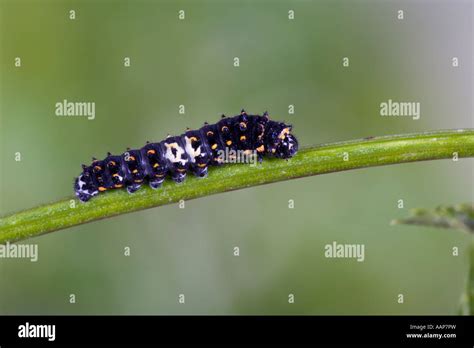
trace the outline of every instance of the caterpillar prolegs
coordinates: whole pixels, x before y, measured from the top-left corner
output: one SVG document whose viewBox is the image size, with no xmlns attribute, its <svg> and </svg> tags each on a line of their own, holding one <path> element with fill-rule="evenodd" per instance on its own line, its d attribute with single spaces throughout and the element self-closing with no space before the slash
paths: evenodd
<svg viewBox="0 0 474 348">
<path fill-rule="evenodd" d="M 121 155 L 113 155 L 109 153 L 104 160 L 98 160 L 94 158 L 90 166 L 82 165 L 83 171 L 75 180 L 74 185 L 75 194 L 81 201 L 85 202 L 100 193 L 112 189 L 126 188 L 129 193 L 135 192 L 146 182 L 154 189 L 159 188 L 168 175 L 177 183 L 183 182 L 188 171 L 199 177 L 206 177 L 209 165 L 220 165 L 224 163 L 220 155 L 222 151 L 231 150 L 255 153 L 260 162 L 265 155 L 285 159 L 294 156 L 298 150 L 298 140 L 291 134 L 292 126 L 284 123 L 270 120 L 266 112 L 262 115 L 248 115 L 243 109 L 240 114 L 232 117 L 223 116 L 221 120 L 214 124 L 205 123 L 199 130 L 187 130 L 183 135 L 168 137 L 159 143 L 148 143 L 140 149 L 129 149 Z"/>
</svg>

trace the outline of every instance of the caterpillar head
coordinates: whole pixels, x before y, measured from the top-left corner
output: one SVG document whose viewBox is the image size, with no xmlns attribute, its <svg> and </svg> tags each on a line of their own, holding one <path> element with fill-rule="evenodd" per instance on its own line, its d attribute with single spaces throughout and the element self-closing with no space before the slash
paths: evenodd
<svg viewBox="0 0 474 348">
<path fill-rule="evenodd" d="M 87 201 L 94 196 L 96 196 L 99 192 L 96 185 L 90 172 L 84 169 L 84 172 L 75 179 L 74 186 L 75 195 L 83 202 Z"/>
<path fill-rule="evenodd" d="M 287 159 L 293 157 L 297 153 L 298 149 L 298 142 L 295 136 L 291 134 L 292 126 L 284 123 L 278 123 L 272 126 L 269 132 L 269 145 L 267 149 L 268 153 L 278 158 Z"/>
</svg>

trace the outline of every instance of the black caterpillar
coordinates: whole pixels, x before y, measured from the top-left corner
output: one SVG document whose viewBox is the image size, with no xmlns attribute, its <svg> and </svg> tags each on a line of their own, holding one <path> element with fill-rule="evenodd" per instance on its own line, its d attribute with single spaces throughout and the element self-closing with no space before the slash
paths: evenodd
<svg viewBox="0 0 474 348">
<path fill-rule="evenodd" d="M 221 157 L 222 151 L 239 150 L 247 154 L 252 153 L 256 154 L 258 161 L 265 155 L 286 159 L 295 155 L 298 149 L 297 139 L 291 134 L 292 126 L 284 123 L 270 120 L 266 112 L 262 115 L 248 115 L 243 109 L 241 114 L 233 117 L 224 117 L 215 124 L 205 123 L 203 127 L 198 130 L 187 130 L 183 135 L 170 137 L 158 143 L 148 143 L 139 150 L 129 150 L 121 155 L 115 156 L 109 153 L 105 160 L 98 160 L 94 158 L 90 166 L 82 165 L 83 171 L 75 180 L 74 185 L 75 194 L 81 201 L 85 202 L 100 192 L 110 189 L 126 187 L 128 192 L 132 193 L 139 189 L 146 180 L 153 189 L 159 188 L 168 173 L 176 183 L 182 182 L 189 170 L 199 177 L 206 177 L 208 165 L 220 165 L 224 163 Z"/>
</svg>

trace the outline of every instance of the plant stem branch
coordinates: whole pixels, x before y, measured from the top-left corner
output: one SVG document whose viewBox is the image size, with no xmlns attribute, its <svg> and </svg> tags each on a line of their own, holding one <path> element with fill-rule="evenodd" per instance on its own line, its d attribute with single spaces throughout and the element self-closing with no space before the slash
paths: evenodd
<svg viewBox="0 0 474 348">
<path fill-rule="evenodd" d="M 467 286 L 466 290 L 467 296 L 469 303 L 469 307 L 470 311 L 467 315 L 474 315 L 474 236 L 471 235 L 470 247 L 469 248 L 470 254 L 469 263 L 470 261 L 469 268 L 469 273 L 467 282 Z"/>
<path fill-rule="evenodd" d="M 155 191 L 145 186 L 131 196 L 124 190 L 114 190 L 95 197 L 85 204 L 72 197 L 64 200 L 15 213 L 0 219 L 0 243 L 13 242 L 41 235 L 50 232 L 117 215 L 173 203 L 182 200 L 188 200 L 218 193 L 308 176 L 375 166 L 438 159 L 452 159 L 455 152 L 459 158 L 474 157 L 474 129 L 464 129 L 378 137 L 322 145 L 301 149 L 292 160 L 264 159 L 263 163 L 255 165 L 243 164 L 228 165 L 216 168 L 210 168 L 208 179 L 199 179 L 188 176 L 187 180 L 179 185 L 167 179 L 161 188 Z"/>
</svg>

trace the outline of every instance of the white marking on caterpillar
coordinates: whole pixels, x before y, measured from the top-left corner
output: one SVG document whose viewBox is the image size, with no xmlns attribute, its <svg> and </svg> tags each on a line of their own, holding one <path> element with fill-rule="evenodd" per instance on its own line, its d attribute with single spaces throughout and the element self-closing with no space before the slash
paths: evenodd
<svg viewBox="0 0 474 348">
<path fill-rule="evenodd" d="M 185 151 L 175 142 L 176 143 L 170 143 L 172 144 L 165 143 L 166 148 L 166 152 L 165 156 L 170 162 L 175 163 L 179 163 L 184 166 L 187 163 L 188 159 L 183 159 L 181 158 L 184 153 L 185 155 Z M 172 149 L 174 148 L 176 151 L 176 156 L 174 155 Z"/>
<path fill-rule="evenodd" d="M 199 146 L 195 151 L 192 145 L 192 139 L 186 136 L 185 138 L 186 142 L 185 149 L 187 153 L 190 157 L 191 159 L 191 163 L 195 163 L 195 159 L 196 157 L 201 155 L 201 146 Z"/>
<path fill-rule="evenodd" d="M 83 187 L 86 183 L 83 180 L 82 182 L 83 175 L 80 175 L 78 179 L 79 190 L 80 188 L 81 192 Z"/>
<path fill-rule="evenodd" d="M 279 135 L 278 138 L 283 140 L 286 136 L 286 135 L 290 133 L 290 131 L 289 127 L 285 128 L 284 128 Z"/>
<path fill-rule="evenodd" d="M 83 194 L 94 196 L 98 194 L 98 190 L 90 191 L 92 190 L 84 190 L 83 188 L 86 184 L 86 182 L 82 180 L 83 176 L 84 175 L 80 175 L 78 178 L 79 193 L 85 193 Z"/>
</svg>

